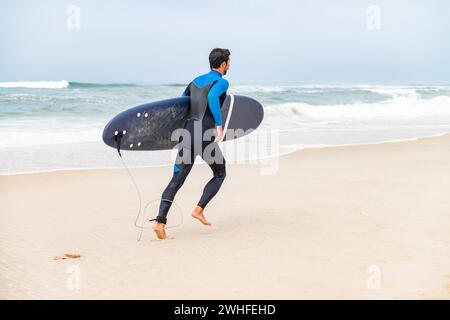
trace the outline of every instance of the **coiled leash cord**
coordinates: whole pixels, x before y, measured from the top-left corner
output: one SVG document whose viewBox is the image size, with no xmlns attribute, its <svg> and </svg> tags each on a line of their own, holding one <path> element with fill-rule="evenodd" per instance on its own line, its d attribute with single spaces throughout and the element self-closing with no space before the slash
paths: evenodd
<svg viewBox="0 0 450 320">
<path fill-rule="evenodd" d="M 120 149 L 120 143 L 123 136 L 122 131 L 115 136 L 115 140 L 117 143 L 117 150 L 120 157 L 121 161 L 129 176 L 133 184 L 136 191 L 138 198 L 139 208 L 134 222 L 134 226 L 139 229 L 137 238 L 137 242 L 141 240 L 142 234 L 144 229 L 149 229 L 150 226 L 146 227 L 144 226 L 145 222 L 145 213 L 149 205 L 157 201 L 159 202 L 164 200 L 171 203 L 177 207 L 180 213 L 180 223 L 173 226 L 166 226 L 166 229 L 170 229 L 178 227 L 183 224 L 184 219 L 181 208 L 178 204 L 171 200 L 167 199 L 158 198 L 148 201 L 142 211 L 142 198 L 140 190 L 130 170 L 126 164 L 121 154 Z M 151 222 L 157 220 L 154 218 L 147 221 L 147 222 Z M 139 219 L 142 221 L 138 224 Z"/>
</svg>

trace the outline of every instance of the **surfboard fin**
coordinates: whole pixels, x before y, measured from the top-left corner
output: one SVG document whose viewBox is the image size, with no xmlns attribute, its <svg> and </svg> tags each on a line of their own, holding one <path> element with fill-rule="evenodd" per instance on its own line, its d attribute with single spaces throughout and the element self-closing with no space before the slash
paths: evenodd
<svg viewBox="0 0 450 320">
<path fill-rule="evenodd" d="M 123 133 L 121 132 L 119 132 L 115 137 L 116 144 L 117 150 L 119 154 L 120 158 L 121 156 L 122 158 L 120 150 L 120 146 L 121 140 L 123 136 Z"/>
</svg>

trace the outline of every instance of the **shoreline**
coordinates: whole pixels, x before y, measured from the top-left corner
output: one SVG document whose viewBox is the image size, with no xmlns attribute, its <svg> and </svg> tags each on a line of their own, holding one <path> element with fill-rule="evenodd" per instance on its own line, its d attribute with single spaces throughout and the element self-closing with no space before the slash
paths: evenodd
<svg viewBox="0 0 450 320">
<path fill-rule="evenodd" d="M 241 162 L 249 162 L 283 157 L 291 154 L 305 150 L 309 150 L 327 148 L 341 148 L 357 146 L 376 145 L 416 141 L 426 139 L 450 136 L 450 132 L 436 134 L 403 139 L 398 139 L 376 142 L 347 144 L 327 145 L 324 144 L 292 147 L 295 149 L 279 154 L 271 155 L 263 157 L 234 160 L 227 160 L 227 164 L 243 164 Z M 113 167 L 91 167 L 85 168 L 81 167 L 69 168 L 58 168 L 54 169 L 7 173 L 0 173 L 0 177 L 5 176 L 27 175 L 49 173 L 55 172 L 72 171 L 97 170 L 107 170 L 124 169 L 123 165 Z M 170 163 L 168 164 L 161 164 L 137 166 L 127 166 L 128 169 L 136 169 L 155 168 L 170 167 L 174 165 Z M 200 162 L 196 162 L 196 165 L 200 165 L 205 163 Z M 150 151 L 142 151 L 146 153 Z"/>
<path fill-rule="evenodd" d="M 429 139 L 450 136 L 450 132 L 443 133 L 439 133 L 434 135 L 416 137 L 404 139 L 396 139 L 377 142 L 343 144 L 329 145 L 323 144 L 304 146 L 292 146 L 294 149 L 287 152 L 263 157 L 234 160 L 227 160 L 227 164 L 245 164 L 245 162 L 250 162 L 270 159 L 282 157 L 305 150 L 309 150 L 327 148 L 337 148 L 372 145 L 375 145 L 416 141 L 424 139 Z M 0 173 L 0 177 L 5 176 L 27 175 L 47 173 L 69 171 L 99 170 L 107 170 L 124 169 L 123 165 L 114 167 L 94 167 L 84 168 L 80 167 L 72 168 L 61 168 L 44 170 L 28 171 L 22 172 Z M 128 169 L 162 168 L 174 166 L 171 162 L 167 164 L 161 164 L 137 166 L 127 166 Z M 205 164 L 202 162 L 196 162 L 196 165 L 200 165 Z M 146 153 L 150 151 L 142 151 Z"/>
</svg>

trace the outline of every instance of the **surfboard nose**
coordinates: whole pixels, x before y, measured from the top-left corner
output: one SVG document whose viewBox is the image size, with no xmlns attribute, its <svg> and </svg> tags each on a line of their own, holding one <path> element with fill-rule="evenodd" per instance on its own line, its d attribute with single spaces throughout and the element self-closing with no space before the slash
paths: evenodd
<svg viewBox="0 0 450 320">
<path fill-rule="evenodd" d="M 112 147 L 115 147 L 114 142 L 115 137 L 118 133 L 118 130 L 113 131 L 111 124 L 112 124 L 114 119 L 113 119 L 109 121 L 105 127 L 102 134 L 102 139 L 105 144 Z"/>
<path fill-rule="evenodd" d="M 116 148 L 117 143 L 117 139 L 120 138 L 122 139 L 128 133 L 126 129 L 122 128 L 118 128 L 116 120 L 117 116 L 108 122 L 108 123 L 105 127 L 102 134 L 102 139 L 105 144 L 111 147 Z"/>
</svg>

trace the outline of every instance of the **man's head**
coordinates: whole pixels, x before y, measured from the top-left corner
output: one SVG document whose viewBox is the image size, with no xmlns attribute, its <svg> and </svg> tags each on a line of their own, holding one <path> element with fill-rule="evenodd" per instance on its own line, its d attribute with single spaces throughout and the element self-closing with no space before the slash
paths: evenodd
<svg viewBox="0 0 450 320">
<path fill-rule="evenodd" d="M 211 52 L 209 56 L 209 58 L 210 68 L 219 72 L 224 75 L 226 75 L 230 65 L 230 51 L 227 49 L 218 48 L 214 48 Z"/>
</svg>

